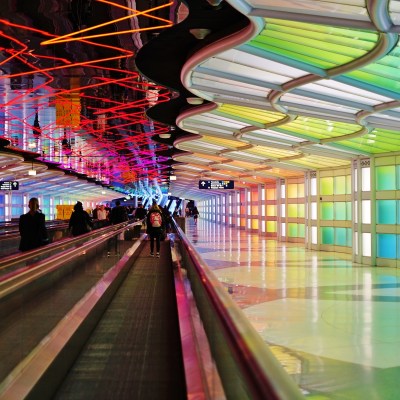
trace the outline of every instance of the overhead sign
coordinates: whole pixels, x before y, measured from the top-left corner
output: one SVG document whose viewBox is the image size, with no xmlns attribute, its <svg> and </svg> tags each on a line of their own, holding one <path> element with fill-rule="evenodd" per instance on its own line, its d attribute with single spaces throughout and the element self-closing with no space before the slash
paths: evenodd
<svg viewBox="0 0 400 400">
<path fill-rule="evenodd" d="M 218 189 L 234 189 L 234 181 L 232 180 L 200 180 L 199 183 L 199 189 L 213 189 L 211 190 Z"/>
<path fill-rule="evenodd" d="M 15 181 L 0 181 L 0 190 L 9 190 L 7 191 L 14 190 L 19 190 L 19 182 Z"/>
</svg>

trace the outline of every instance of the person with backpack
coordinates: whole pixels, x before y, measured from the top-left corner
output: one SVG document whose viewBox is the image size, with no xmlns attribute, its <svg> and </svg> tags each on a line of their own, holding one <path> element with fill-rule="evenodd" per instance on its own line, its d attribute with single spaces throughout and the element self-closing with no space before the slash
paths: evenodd
<svg viewBox="0 0 400 400">
<path fill-rule="evenodd" d="M 165 227 L 165 223 L 163 217 L 162 212 L 157 203 L 153 202 L 153 204 L 148 213 L 146 219 L 147 229 L 146 227 L 146 232 L 150 237 L 150 256 L 154 257 L 154 240 L 156 244 L 156 257 L 160 258 L 160 244 L 161 236 Z"/>
</svg>

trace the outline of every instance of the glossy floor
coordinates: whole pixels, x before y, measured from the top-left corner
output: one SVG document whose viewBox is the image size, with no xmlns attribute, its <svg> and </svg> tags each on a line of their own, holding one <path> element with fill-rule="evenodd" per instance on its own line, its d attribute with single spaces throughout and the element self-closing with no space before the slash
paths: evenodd
<svg viewBox="0 0 400 400">
<path fill-rule="evenodd" d="M 202 257 L 223 285 L 227 286 L 234 299 L 286 369 L 293 377 L 308 397 L 315 399 L 378 400 L 400 399 L 398 384 L 400 377 L 400 271 L 392 268 L 372 267 L 352 263 L 350 256 L 338 253 L 309 251 L 299 244 L 281 243 L 255 234 L 214 224 L 200 219 L 196 226 L 191 218 L 186 220 L 186 234 Z"/>
</svg>

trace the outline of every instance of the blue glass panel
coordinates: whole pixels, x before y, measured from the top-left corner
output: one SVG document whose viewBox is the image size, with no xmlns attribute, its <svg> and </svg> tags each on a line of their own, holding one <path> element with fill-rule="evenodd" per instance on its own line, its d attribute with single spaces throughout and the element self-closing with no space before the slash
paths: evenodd
<svg viewBox="0 0 400 400">
<path fill-rule="evenodd" d="M 397 239 L 395 234 L 377 234 L 377 256 L 380 258 L 386 258 L 395 259 L 396 257 L 396 244 Z"/>
<path fill-rule="evenodd" d="M 377 200 L 376 205 L 376 220 L 378 224 L 396 224 L 396 200 Z"/>
<path fill-rule="evenodd" d="M 346 246 L 347 242 L 346 233 L 346 228 L 336 228 L 335 231 L 335 245 L 344 246 Z"/>
</svg>

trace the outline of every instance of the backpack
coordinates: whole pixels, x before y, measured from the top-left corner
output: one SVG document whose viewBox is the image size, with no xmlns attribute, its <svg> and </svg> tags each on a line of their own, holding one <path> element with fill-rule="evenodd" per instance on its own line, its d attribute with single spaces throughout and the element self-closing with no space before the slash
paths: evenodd
<svg viewBox="0 0 400 400">
<path fill-rule="evenodd" d="M 162 217 L 160 213 L 156 212 L 152 212 L 150 215 L 150 223 L 152 227 L 157 228 L 162 226 Z"/>
</svg>

